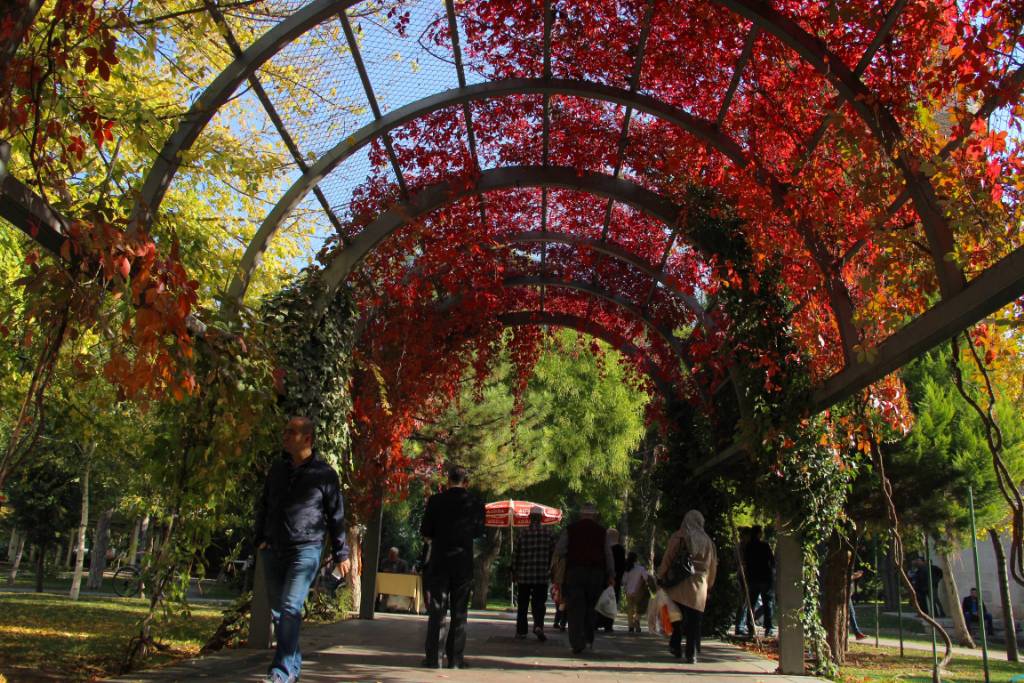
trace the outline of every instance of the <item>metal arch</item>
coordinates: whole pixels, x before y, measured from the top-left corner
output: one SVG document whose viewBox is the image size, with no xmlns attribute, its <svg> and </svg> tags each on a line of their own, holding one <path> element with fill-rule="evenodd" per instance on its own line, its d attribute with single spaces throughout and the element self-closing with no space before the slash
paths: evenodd
<svg viewBox="0 0 1024 683">
<path fill-rule="evenodd" d="M 696 298 L 667 282 L 664 273 L 651 265 L 635 253 L 609 242 L 562 232 L 540 231 L 527 231 L 512 235 L 502 241 L 503 245 L 538 243 L 548 244 L 555 243 L 587 248 L 628 264 L 652 279 L 655 284 L 659 283 L 663 286 L 666 293 L 682 302 L 686 307 L 692 311 L 702 325 L 712 331 L 718 329 L 717 323 L 707 313 L 704 308 Z"/>
<path fill-rule="evenodd" d="M 646 353 L 627 339 L 590 320 L 570 314 L 521 310 L 499 314 L 495 317 L 504 327 L 522 327 L 539 325 L 566 328 L 603 340 L 622 354 L 639 358 L 643 360 L 643 370 L 666 400 L 676 396 L 672 382 L 665 377 L 661 369 Z"/>
<path fill-rule="evenodd" d="M 212 118 L 227 101 L 239 86 L 286 45 L 316 26 L 336 16 L 357 2 L 357 0 L 314 0 L 263 34 L 238 57 L 231 62 L 203 92 L 182 118 L 175 131 L 163 146 L 147 175 L 129 223 L 129 231 L 147 230 L 180 164 L 181 153 L 189 149 Z"/>
<path fill-rule="evenodd" d="M 590 282 L 575 280 L 564 280 L 548 276 L 507 276 L 502 284 L 507 287 L 529 287 L 560 288 L 578 291 L 597 299 L 605 300 L 627 312 L 661 337 L 685 366 L 692 378 L 693 374 L 689 359 L 688 346 L 685 341 L 676 337 L 671 329 L 659 324 L 651 318 L 647 311 L 626 300 L 607 291 Z M 728 384 L 732 386 L 741 414 L 747 418 L 750 414 L 750 407 L 746 402 L 734 368 L 730 367 L 728 371 L 729 377 Z M 703 401 L 708 406 L 712 405 L 712 398 L 696 380 L 694 383 Z M 724 389 L 727 385 L 723 382 L 715 390 L 715 394 Z"/>
<path fill-rule="evenodd" d="M 592 297 L 609 302 L 627 312 L 661 337 L 687 367 L 689 359 L 688 350 L 683 341 L 675 336 L 671 330 L 655 321 L 646 313 L 629 301 L 587 281 L 577 280 L 564 280 L 556 277 L 523 275 L 506 276 L 502 284 L 506 287 L 545 287 L 567 289 L 584 293 Z"/>
<path fill-rule="evenodd" d="M 278 202 L 261 225 L 242 258 L 238 270 L 245 282 L 232 282 L 228 295 L 237 298 L 242 296 L 252 271 L 282 221 L 299 203 L 308 191 L 347 158 L 376 138 L 406 123 L 436 111 L 471 101 L 522 94 L 558 94 L 605 101 L 634 108 L 687 131 L 719 151 L 738 166 L 743 167 L 749 163 L 739 144 L 716 129 L 714 124 L 646 95 L 632 94 L 627 90 L 593 83 L 564 79 L 507 79 L 501 81 L 487 82 L 441 92 L 395 110 L 361 128 L 326 152 L 307 172 L 298 178 Z"/>
<path fill-rule="evenodd" d="M 612 197 L 664 223 L 674 224 L 681 213 L 677 205 L 631 181 L 600 173 L 579 171 L 572 167 L 518 166 L 483 170 L 475 184 L 453 184 L 444 182 L 427 187 L 403 202 L 382 213 L 356 236 L 347 247 L 339 250 L 324 274 L 328 291 L 333 292 L 363 258 L 394 231 L 423 216 L 452 202 L 472 194 L 519 187 L 555 187 L 582 191 L 604 197 Z M 236 275 L 228 296 L 244 291 L 244 282 L 240 280 L 240 273 Z"/>
<path fill-rule="evenodd" d="M 927 177 L 900 148 L 905 139 L 899 124 L 887 109 L 879 105 L 870 106 L 867 102 L 873 102 L 872 91 L 848 68 L 840 57 L 831 52 L 820 39 L 801 28 L 794 20 L 769 6 L 761 0 L 713 0 L 718 4 L 751 21 L 778 38 L 825 78 L 860 116 L 904 177 L 908 191 L 925 230 L 941 291 L 945 298 L 962 290 L 967 283 L 961 269 L 944 257 L 955 250 L 955 240 L 938 204 L 934 188 Z"/>
</svg>

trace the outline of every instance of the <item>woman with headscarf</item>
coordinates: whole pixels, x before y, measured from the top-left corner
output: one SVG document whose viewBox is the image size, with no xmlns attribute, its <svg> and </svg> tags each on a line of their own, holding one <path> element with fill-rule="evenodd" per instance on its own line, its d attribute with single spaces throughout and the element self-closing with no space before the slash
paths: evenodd
<svg viewBox="0 0 1024 683">
<path fill-rule="evenodd" d="M 672 623 L 673 628 L 669 646 L 671 653 L 677 658 L 682 656 L 681 640 L 684 633 L 686 637 L 685 658 L 686 663 L 696 663 L 696 655 L 700 648 L 701 622 L 709 591 L 714 584 L 717 568 L 717 555 L 713 542 L 703 529 L 704 517 L 696 510 L 690 510 L 684 516 L 680 529 L 671 536 L 657 573 L 659 579 L 664 580 L 681 553 L 687 553 L 692 570 L 690 574 L 674 585 L 662 586 L 671 599 L 678 604 L 684 619 Z"/>
</svg>

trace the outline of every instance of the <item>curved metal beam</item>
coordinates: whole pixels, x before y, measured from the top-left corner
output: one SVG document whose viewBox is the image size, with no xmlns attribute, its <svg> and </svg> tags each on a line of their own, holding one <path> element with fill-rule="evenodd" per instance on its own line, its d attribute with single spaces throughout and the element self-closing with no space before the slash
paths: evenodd
<svg viewBox="0 0 1024 683">
<path fill-rule="evenodd" d="M 631 302 L 589 282 L 576 280 L 563 280 L 556 277 L 544 276 L 516 275 L 504 277 L 503 285 L 507 287 L 546 287 L 567 289 L 584 293 L 596 298 L 609 302 L 627 312 L 663 339 L 678 357 L 688 366 L 689 356 L 683 341 L 676 337 L 670 329 L 652 319 L 647 313 Z"/>
<path fill-rule="evenodd" d="M 662 222 L 673 225 L 681 214 L 680 207 L 635 183 L 618 177 L 592 172 L 582 172 L 570 167 L 532 166 L 492 168 L 481 172 L 475 184 L 444 182 L 424 188 L 404 202 L 398 203 L 371 222 L 345 247 L 338 251 L 324 275 L 328 289 L 331 293 L 373 249 L 393 232 L 415 220 L 466 196 L 498 190 L 520 187 L 554 187 L 587 192 L 627 204 Z M 244 291 L 244 284 L 237 275 L 229 292 Z"/>
<path fill-rule="evenodd" d="M 717 324 L 707 313 L 698 300 L 667 281 L 663 271 L 653 266 L 633 252 L 603 240 L 584 237 L 568 233 L 547 231 L 527 231 L 512 235 L 502 241 L 502 245 L 542 243 L 548 244 L 553 243 L 568 245 L 576 248 L 585 247 L 630 265 L 663 286 L 666 293 L 682 302 L 697 317 L 701 324 L 710 330 L 717 330 Z"/>
<path fill-rule="evenodd" d="M 508 287 L 531 287 L 538 286 L 571 289 L 609 302 L 621 308 L 661 337 L 685 366 L 691 378 L 694 374 L 691 370 L 687 343 L 675 336 L 672 330 L 654 321 L 645 311 L 634 304 L 589 282 L 583 281 L 569 281 L 543 276 L 510 276 L 505 278 L 503 284 Z M 729 367 L 729 383 L 722 383 L 714 390 L 715 396 L 728 385 L 732 386 L 741 414 L 745 417 L 750 415 L 751 411 L 737 378 L 734 368 Z M 707 405 L 712 405 L 711 398 L 700 383 L 694 380 L 702 401 Z"/>
<path fill-rule="evenodd" d="M 667 400 L 677 395 L 672 384 L 653 360 L 638 347 L 620 335 L 588 319 L 568 314 L 543 311 L 532 311 L 520 310 L 497 315 L 497 319 L 504 327 L 520 327 L 541 325 L 571 329 L 604 341 L 624 355 L 636 357 L 643 361 L 643 371 L 651 380 L 661 395 Z"/>
<path fill-rule="evenodd" d="M 179 167 L 182 153 L 191 147 L 208 123 L 237 89 L 244 82 L 286 45 L 314 27 L 338 15 L 358 0 L 313 0 L 263 34 L 237 58 L 231 62 L 203 92 L 182 118 L 175 131 L 163 146 L 147 175 L 129 222 L 129 231 L 148 230 L 170 183 Z"/>
<path fill-rule="evenodd" d="M 244 287 L 259 259 L 283 220 L 322 179 L 354 153 L 378 138 L 411 121 L 436 111 L 472 101 L 525 94 L 564 95 L 604 101 L 633 108 L 685 130 L 723 154 L 739 167 L 745 167 L 749 162 L 738 143 L 719 131 L 713 122 L 700 119 L 679 108 L 671 106 L 651 97 L 604 85 L 564 79 L 509 79 L 452 89 L 427 97 L 398 109 L 364 126 L 323 154 L 307 172 L 300 176 L 279 200 L 255 234 L 238 267 L 243 279 L 238 288 L 232 282 L 232 289 L 241 289 L 238 293 L 229 292 L 229 296 L 244 295 Z"/>
</svg>

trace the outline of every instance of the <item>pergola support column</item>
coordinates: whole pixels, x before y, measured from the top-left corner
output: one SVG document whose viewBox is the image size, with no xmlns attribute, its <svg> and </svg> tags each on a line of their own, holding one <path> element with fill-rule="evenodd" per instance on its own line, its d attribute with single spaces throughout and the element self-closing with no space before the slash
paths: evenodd
<svg viewBox="0 0 1024 683">
<path fill-rule="evenodd" d="M 799 676 L 804 673 L 804 635 L 800 618 L 804 598 L 803 579 L 803 561 L 802 550 L 799 538 L 790 526 L 779 523 L 776 550 L 776 603 L 778 615 L 779 637 L 779 673 Z"/>
</svg>

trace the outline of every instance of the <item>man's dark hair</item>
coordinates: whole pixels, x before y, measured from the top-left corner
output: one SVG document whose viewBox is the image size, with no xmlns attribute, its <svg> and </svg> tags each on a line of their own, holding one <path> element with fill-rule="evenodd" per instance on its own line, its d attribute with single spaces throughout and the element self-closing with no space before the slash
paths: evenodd
<svg viewBox="0 0 1024 683">
<path fill-rule="evenodd" d="M 763 530 L 761 525 L 754 525 L 750 527 L 750 532 L 754 539 L 760 539 L 762 534 L 762 530 Z"/>
<path fill-rule="evenodd" d="M 448 471 L 448 482 L 454 485 L 460 485 L 465 483 L 468 478 L 468 472 L 465 467 L 458 465 L 452 465 Z"/>
<path fill-rule="evenodd" d="M 314 437 L 314 423 L 310 418 L 302 415 L 296 415 L 289 418 L 289 423 L 295 422 L 298 429 L 298 435 Z"/>
</svg>

